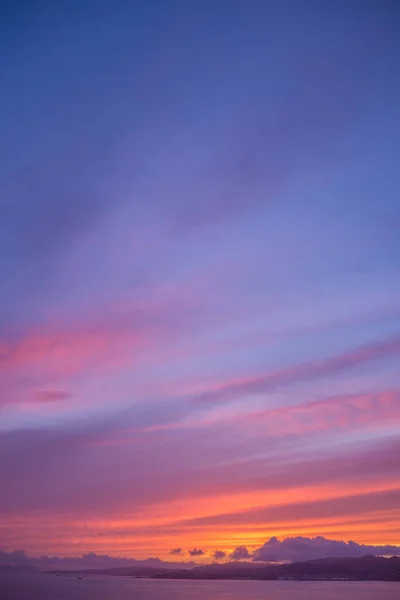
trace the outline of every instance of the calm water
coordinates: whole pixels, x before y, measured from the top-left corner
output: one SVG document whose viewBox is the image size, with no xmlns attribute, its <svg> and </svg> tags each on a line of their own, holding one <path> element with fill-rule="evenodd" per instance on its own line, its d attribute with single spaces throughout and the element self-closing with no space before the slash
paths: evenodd
<svg viewBox="0 0 400 600">
<path fill-rule="evenodd" d="M 0 575 L 0 600 L 175 600 L 299 600 L 332 600 L 336 599 L 351 600 L 400 600 L 400 583 L 380 582 L 293 582 L 263 581 L 193 581 L 143 580 L 114 577 L 90 577 L 79 580 L 74 577 L 59 577 L 48 575 L 40 575 L 17 577 Z"/>
</svg>

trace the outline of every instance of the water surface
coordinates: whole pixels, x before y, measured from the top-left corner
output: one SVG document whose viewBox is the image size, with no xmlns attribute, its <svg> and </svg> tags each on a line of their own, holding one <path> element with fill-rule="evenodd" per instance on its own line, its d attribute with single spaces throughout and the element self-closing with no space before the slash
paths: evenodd
<svg viewBox="0 0 400 600">
<path fill-rule="evenodd" d="M 75 577 L 58 577 L 51 575 L 38 574 L 28 576 L 0 575 L 0 600 L 181 600 L 351 600 L 398 600 L 400 596 L 400 583 L 393 582 L 313 582 L 269 581 L 196 581 L 139 579 L 116 577 L 85 577 L 80 580 Z"/>
</svg>

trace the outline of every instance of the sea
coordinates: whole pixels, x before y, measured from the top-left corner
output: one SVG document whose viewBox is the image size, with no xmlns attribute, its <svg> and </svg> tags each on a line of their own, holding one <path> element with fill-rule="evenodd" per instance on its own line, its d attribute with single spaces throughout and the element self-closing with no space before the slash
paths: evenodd
<svg viewBox="0 0 400 600">
<path fill-rule="evenodd" d="M 90 576 L 79 579 L 75 576 L 59 576 L 43 574 L 18 575 L 0 574 L 0 600 L 216 600 L 396 600 L 400 599 L 400 582 L 394 582 L 296 581 L 251 581 L 247 580 L 211 581 L 166 580 L 138 579 L 124 577 Z"/>
</svg>

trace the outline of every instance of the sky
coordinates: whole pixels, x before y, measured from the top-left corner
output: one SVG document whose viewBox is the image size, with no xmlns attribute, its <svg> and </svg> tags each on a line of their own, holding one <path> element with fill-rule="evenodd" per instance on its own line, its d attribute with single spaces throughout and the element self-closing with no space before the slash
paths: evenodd
<svg viewBox="0 0 400 600">
<path fill-rule="evenodd" d="M 400 149 L 399 4 L 394 0 L 263 1 L 253 0 L 49 1 L 4 1 L 0 9 L 0 191 L 0 546 L 4 552 L 69 557 L 92 553 L 118 557 L 209 560 L 233 555 L 270 557 L 286 538 L 350 541 L 365 545 L 400 545 L 400 182 L 398 164 Z"/>
</svg>

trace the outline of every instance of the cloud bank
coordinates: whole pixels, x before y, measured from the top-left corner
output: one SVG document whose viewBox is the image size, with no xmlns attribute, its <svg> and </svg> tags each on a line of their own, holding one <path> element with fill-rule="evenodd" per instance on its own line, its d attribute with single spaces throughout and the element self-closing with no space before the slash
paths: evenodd
<svg viewBox="0 0 400 600">
<path fill-rule="evenodd" d="M 328 539 L 322 536 L 311 538 L 300 537 L 290 537 L 280 540 L 276 537 L 272 537 L 252 553 L 244 546 L 237 547 L 228 555 L 226 551 L 216 550 L 211 555 L 215 561 L 222 560 L 228 556 L 235 561 L 242 560 L 251 560 L 255 562 L 298 562 L 328 557 L 339 558 L 353 558 L 367 555 L 380 556 L 400 556 L 400 546 L 392 545 L 366 545 L 351 541 Z M 142 560 L 89 553 L 79 557 L 62 557 L 54 556 L 30 557 L 22 550 L 7 552 L 0 549 L 0 565 L 9 564 L 31 564 L 40 569 L 98 569 L 144 565 L 157 567 L 162 566 L 166 568 L 191 568 L 196 566 L 196 562 L 166 562 L 156 558 L 149 558 Z M 187 551 L 190 556 L 205 556 L 207 552 L 204 548 L 195 548 Z M 169 555 L 184 555 L 184 550 L 179 548 L 170 549 Z"/>
<path fill-rule="evenodd" d="M 286 538 L 281 541 L 273 537 L 254 552 L 252 557 L 254 561 L 277 562 L 284 561 L 295 562 L 330 557 L 358 557 L 366 555 L 382 556 L 393 555 L 400 555 L 400 546 L 384 545 L 375 546 L 362 544 L 352 541 L 344 542 L 346 541 L 328 539 L 322 536 L 313 538 L 301 537 Z"/>
</svg>

